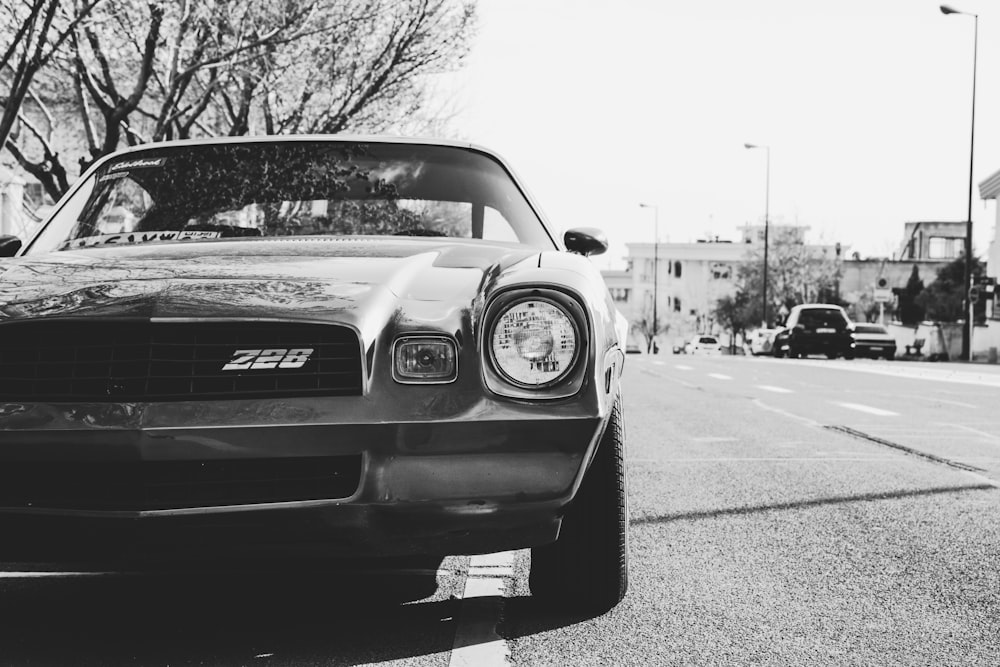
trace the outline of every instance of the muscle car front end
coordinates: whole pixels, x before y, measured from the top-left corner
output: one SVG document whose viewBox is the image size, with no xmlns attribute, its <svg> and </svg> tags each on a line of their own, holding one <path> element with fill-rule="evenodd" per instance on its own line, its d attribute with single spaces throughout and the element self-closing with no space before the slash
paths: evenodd
<svg viewBox="0 0 1000 667">
<path fill-rule="evenodd" d="M 619 602 L 627 585 L 627 531 L 620 379 L 625 331 L 599 274 L 585 256 L 605 247 L 596 231 L 579 228 L 556 240 L 503 161 L 483 149 L 445 142 L 309 137 L 183 142 L 152 145 L 106 157 L 89 169 L 26 248 L 0 264 L 0 557 L 6 560 L 243 558 L 296 554 L 342 556 L 447 555 L 533 547 L 532 587 L 536 594 L 606 607 Z"/>
</svg>

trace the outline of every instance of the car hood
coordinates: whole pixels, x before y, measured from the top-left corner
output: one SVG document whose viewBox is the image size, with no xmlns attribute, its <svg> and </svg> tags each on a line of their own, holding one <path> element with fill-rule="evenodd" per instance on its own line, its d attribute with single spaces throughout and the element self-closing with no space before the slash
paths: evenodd
<svg viewBox="0 0 1000 667">
<path fill-rule="evenodd" d="M 512 265 L 538 254 L 537 250 L 518 245 L 436 239 L 287 239 L 201 242 L 64 251 L 0 262 L 0 321 L 45 317 L 289 318 L 346 323 L 362 328 L 369 313 L 382 313 L 382 324 L 409 302 L 430 315 L 442 309 L 470 306 L 496 276 Z"/>
</svg>

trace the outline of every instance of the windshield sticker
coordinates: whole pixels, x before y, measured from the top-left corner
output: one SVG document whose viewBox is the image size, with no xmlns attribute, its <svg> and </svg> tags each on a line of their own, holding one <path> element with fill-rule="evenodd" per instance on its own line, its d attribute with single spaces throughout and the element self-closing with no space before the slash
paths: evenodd
<svg viewBox="0 0 1000 667">
<path fill-rule="evenodd" d="M 214 239 L 219 237 L 222 232 L 216 231 L 151 231 L 147 232 L 108 234 L 78 238 L 66 242 L 61 249 L 71 249 L 95 247 L 109 245 L 123 245 L 195 240 Z"/>
<path fill-rule="evenodd" d="M 137 159 L 124 161 L 111 165 L 108 169 L 109 172 L 119 171 L 124 169 L 143 168 L 162 167 L 167 158 L 160 158 L 155 158 Z"/>
</svg>

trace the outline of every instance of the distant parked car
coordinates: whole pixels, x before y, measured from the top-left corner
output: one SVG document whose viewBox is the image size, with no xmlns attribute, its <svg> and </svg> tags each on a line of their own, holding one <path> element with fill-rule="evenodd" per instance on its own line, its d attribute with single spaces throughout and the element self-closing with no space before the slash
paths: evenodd
<svg viewBox="0 0 1000 667">
<path fill-rule="evenodd" d="M 719 341 L 715 336 L 707 335 L 697 335 L 692 338 L 692 340 L 685 345 L 685 351 L 690 354 L 721 354 L 722 347 Z"/>
<path fill-rule="evenodd" d="M 785 327 L 775 334 L 772 352 L 775 357 L 796 357 L 814 354 L 824 354 L 830 358 L 844 357 L 850 359 L 854 357 L 855 353 L 850 321 L 842 307 L 832 304 L 801 304 L 792 308 L 785 323 Z"/>
<path fill-rule="evenodd" d="M 771 354 L 774 337 L 778 329 L 763 328 L 756 330 L 750 334 L 748 341 L 748 345 L 750 353 L 755 356 Z"/>
<path fill-rule="evenodd" d="M 894 359 L 897 347 L 895 339 L 890 335 L 885 327 L 877 324 L 861 323 L 855 323 L 852 334 L 855 345 L 856 356 L 876 358 L 883 357 L 888 360 Z"/>
</svg>

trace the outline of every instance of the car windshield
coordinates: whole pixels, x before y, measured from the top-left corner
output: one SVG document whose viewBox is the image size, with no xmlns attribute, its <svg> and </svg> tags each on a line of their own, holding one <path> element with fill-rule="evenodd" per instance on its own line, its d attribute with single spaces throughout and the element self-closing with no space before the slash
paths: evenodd
<svg viewBox="0 0 1000 667">
<path fill-rule="evenodd" d="M 718 343 L 717 339 L 711 337 L 703 336 L 698 339 L 698 343 L 710 345 L 714 345 Z"/>
<path fill-rule="evenodd" d="M 855 327 L 855 333 L 878 334 L 886 334 L 887 332 L 885 328 L 879 325 L 861 324 L 857 324 Z"/>
<path fill-rule="evenodd" d="M 160 147 L 128 154 L 104 163 L 81 185 L 29 247 L 28 253 L 142 243 L 209 241 L 216 239 L 321 235 L 354 236 L 424 236 L 474 239 L 527 244 L 547 249 L 555 246 L 540 220 L 506 170 L 497 161 L 478 151 L 455 147 L 401 143 L 368 143 L 321 141 L 272 141 Z"/>
</svg>

